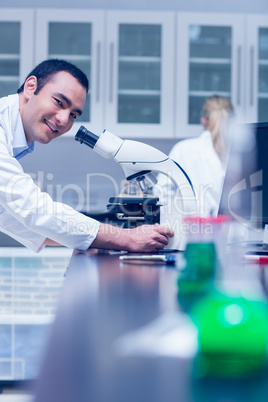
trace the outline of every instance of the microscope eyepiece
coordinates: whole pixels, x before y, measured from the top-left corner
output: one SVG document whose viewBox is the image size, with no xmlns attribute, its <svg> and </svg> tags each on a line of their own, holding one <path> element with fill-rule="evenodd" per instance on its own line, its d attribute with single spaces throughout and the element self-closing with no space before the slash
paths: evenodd
<svg viewBox="0 0 268 402">
<path fill-rule="evenodd" d="M 79 141 L 81 144 L 84 143 L 92 148 L 96 152 L 106 158 L 111 158 L 115 156 L 121 147 L 124 142 L 121 138 L 111 133 L 105 129 L 99 137 L 88 130 L 82 125 L 75 136 L 75 140 Z"/>
<path fill-rule="evenodd" d="M 98 141 L 99 137 L 85 128 L 84 126 L 81 126 L 75 136 L 75 140 L 80 142 L 82 144 L 84 143 L 92 148 L 94 148 L 97 141 Z"/>
</svg>

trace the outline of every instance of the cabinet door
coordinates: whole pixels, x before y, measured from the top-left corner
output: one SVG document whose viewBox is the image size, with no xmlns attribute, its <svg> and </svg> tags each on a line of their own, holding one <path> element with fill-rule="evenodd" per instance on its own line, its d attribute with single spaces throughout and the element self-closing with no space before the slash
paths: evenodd
<svg viewBox="0 0 268 402">
<path fill-rule="evenodd" d="M 174 130 L 173 118 L 174 90 L 173 80 L 174 66 L 174 14 L 162 12 L 128 12 L 108 11 L 107 16 L 107 54 L 108 58 L 106 80 L 106 117 L 105 121 L 107 129 L 122 137 L 172 137 Z"/>
<path fill-rule="evenodd" d="M 177 56 L 176 74 L 177 78 L 176 111 L 176 136 L 181 138 L 200 134 L 202 130 L 200 120 L 202 104 L 206 98 L 215 94 L 230 98 L 235 109 L 236 115 L 243 119 L 244 101 L 244 87 L 242 83 L 244 74 L 243 51 L 244 34 L 243 36 L 244 18 L 237 15 L 206 13 L 207 14 L 178 13 Z"/>
<path fill-rule="evenodd" d="M 0 97 L 15 93 L 19 87 L 33 68 L 33 10 L 17 9 L 9 9 L 1 8 L 0 19 Z"/>
<path fill-rule="evenodd" d="M 247 78 L 248 87 L 247 98 L 247 122 L 268 122 L 268 19 L 267 15 L 251 15 L 247 17 L 246 33 L 247 31 L 247 69 L 248 73 Z"/>
<path fill-rule="evenodd" d="M 104 15 L 102 11 L 65 9 L 38 9 L 37 14 L 36 57 L 36 63 L 49 58 L 53 58 L 64 59 L 76 65 L 84 71 L 89 80 L 89 90 L 87 100 L 82 115 L 75 122 L 69 135 L 73 135 L 82 124 L 95 133 L 103 130 L 103 57 Z"/>
</svg>

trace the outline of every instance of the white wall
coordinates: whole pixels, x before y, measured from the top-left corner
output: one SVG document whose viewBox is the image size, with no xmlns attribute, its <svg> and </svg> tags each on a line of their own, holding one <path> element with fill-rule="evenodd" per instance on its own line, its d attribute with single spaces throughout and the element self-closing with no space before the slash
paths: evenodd
<svg viewBox="0 0 268 402">
<path fill-rule="evenodd" d="M 0 0 L 0 7 L 5 7 L 9 8 L 14 7 L 25 8 L 29 7 L 34 8 L 83 8 L 102 9 L 153 10 L 204 11 L 228 12 L 241 13 L 268 13 L 268 0 L 226 0 L 222 1 L 210 0 L 137 0 L 77 0 L 75 1 L 71 0 Z"/>
</svg>

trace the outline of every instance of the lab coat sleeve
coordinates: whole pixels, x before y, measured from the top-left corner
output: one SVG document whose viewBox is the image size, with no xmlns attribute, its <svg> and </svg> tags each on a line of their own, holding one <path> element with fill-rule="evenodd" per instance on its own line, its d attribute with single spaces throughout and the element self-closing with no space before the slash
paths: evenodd
<svg viewBox="0 0 268 402">
<path fill-rule="evenodd" d="M 28 247 L 36 251 L 40 250 L 45 239 L 49 238 L 67 247 L 82 250 L 86 250 L 95 238 L 99 229 L 99 222 L 81 214 L 65 204 L 54 202 L 48 194 L 41 191 L 39 187 L 35 185 L 30 175 L 24 173 L 22 167 L 16 159 L 10 156 L 7 146 L 4 140 L 4 132 L 0 126 L 0 230 L 16 239 Z"/>
<path fill-rule="evenodd" d="M 10 214 L 4 210 L 0 214 L 0 231 L 8 235 L 13 238 L 17 241 L 35 252 L 40 252 L 43 248 L 43 244 L 46 238 L 45 237 L 27 229 L 23 224 L 16 219 Z"/>
</svg>

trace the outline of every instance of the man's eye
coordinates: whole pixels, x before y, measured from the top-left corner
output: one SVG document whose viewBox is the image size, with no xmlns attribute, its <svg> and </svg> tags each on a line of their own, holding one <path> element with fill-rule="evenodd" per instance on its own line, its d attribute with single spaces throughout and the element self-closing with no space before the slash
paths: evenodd
<svg viewBox="0 0 268 402">
<path fill-rule="evenodd" d="M 74 120 L 75 119 L 78 117 L 76 114 L 72 113 L 71 112 L 71 116 Z"/>
<path fill-rule="evenodd" d="M 56 98 L 53 99 L 59 104 L 57 105 L 63 106 L 62 102 L 60 102 L 62 101 Z"/>
</svg>

